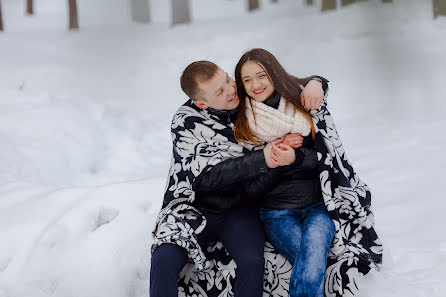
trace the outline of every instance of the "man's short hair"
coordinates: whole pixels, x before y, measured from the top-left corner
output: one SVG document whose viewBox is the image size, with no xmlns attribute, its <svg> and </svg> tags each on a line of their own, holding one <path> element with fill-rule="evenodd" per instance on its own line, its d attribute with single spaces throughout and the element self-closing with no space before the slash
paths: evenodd
<svg viewBox="0 0 446 297">
<path fill-rule="evenodd" d="M 215 63 L 208 61 L 196 61 L 187 66 L 183 72 L 180 79 L 181 87 L 184 92 L 193 100 L 200 100 L 207 101 L 201 97 L 199 85 L 200 82 L 205 82 L 212 78 L 217 72 L 219 68 Z"/>
</svg>

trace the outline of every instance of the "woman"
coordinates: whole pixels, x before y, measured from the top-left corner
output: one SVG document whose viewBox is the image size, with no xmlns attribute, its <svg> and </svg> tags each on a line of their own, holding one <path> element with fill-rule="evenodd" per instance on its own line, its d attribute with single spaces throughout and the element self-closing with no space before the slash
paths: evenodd
<svg viewBox="0 0 446 297">
<path fill-rule="evenodd" d="M 273 164 L 267 167 L 281 167 L 271 172 L 275 179 L 275 186 L 266 196 L 260 213 L 268 238 L 274 246 L 293 266 L 290 279 L 289 296 L 324 296 L 324 278 L 328 256 L 335 231 L 335 225 L 324 203 L 330 203 L 331 197 L 322 197 L 316 149 L 319 153 L 325 153 L 324 141 L 320 140 L 316 147 L 314 142 L 316 134 L 311 115 L 300 103 L 300 96 L 302 88 L 302 80 L 288 74 L 272 54 L 262 49 L 253 49 L 244 54 L 236 66 L 235 74 L 238 92 L 241 102 L 234 131 L 237 140 L 247 146 L 264 144 L 273 141 L 272 156 Z M 343 279 L 337 286 L 341 291 L 334 286 L 326 289 L 327 295 L 342 295 L 346 287 L 353 293 L 348 287 L 348 282 L 356 277 L 349 280 Z M 350 238 L 345 235 L 347 244 L 334 252 L 344 257 Z M 380 261 L 371 261 L 370 257 L 365 260 L 367 268 Z M 339 269 L 338 275 L 354 266 L 349 261 L 346 270 Z M 295 136 L 285 137 L 289 133 L 299 133 L 304 139 Z M 377 236 L 373 231 L 376 247 L 381 248 Z M 353 261 L 358 267 L 364 264 L 352 256 Z M 302 163 L 303 157 L 313 154 L 313 158 L 304 158 L 311 161 Z M 331 209 L 335 215 L 339 215 L 336 209 Z M 339 247 L 338 239 L 334 245 Z M 356 208 L 350 214 L 355 215 Z M 342 180 L 343 186 L 348 185 Z"/>
<path fill-rule="evenodd" d="M 287 143 L 287 138 L 282 143 L 274 142 L 272 153 L 274 165 L 286 165 L 294 161 L 280 176 L 274 188 L 267 195 L 260 212 L 267 236 L 273 245 L 293 266 L 289 287 L 290 296 L 314 296 L 323 297 L 323 283 L 327 256 L 334 233 L 334 225 L 324 205 L 318 179 L 317 160 L 312 139 L 314 132 L 310 114 L 300 104 L 300 80 L 288 75 L 270 53 L 261 49 L 254 49 L 242 56 L 236 68 L 236 78 L 239 95 L 242 101 L 235 128 L 235 134 L 239 141 L 247 141 L 258 144 L 265 143 L 284 136 L 288 133 L 298 133 L 304 136 L 302 146 L 313 151 L 315 156 L 310 164 L 301 164 L 303 152 L 292 149 Z M 278 76 L 278 81 L 274 84 L 263 64 L 278 68 L 272 73 Z"/>
</svg>

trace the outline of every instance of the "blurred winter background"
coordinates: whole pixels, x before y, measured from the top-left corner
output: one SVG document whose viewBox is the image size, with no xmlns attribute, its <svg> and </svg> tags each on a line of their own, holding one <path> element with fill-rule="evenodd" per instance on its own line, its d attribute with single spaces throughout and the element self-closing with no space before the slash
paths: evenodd
<svg viewBox="0 0 446 297">
<path fill-rule="evenodd" d="M 329 105 L 349 156 L 360 175 L 372 188 L 376 227 L 386 248 L 382 272 L 372 272 L 362 281 L 360 297 L 391 296 L 446 297 L 446 251 L 444 171 L 446 167 L 445 151 L 446 101 L 446 16 L 434 17 L 434 2 L 439 8 L 436 13 L 445 13 L 445 1 L 426 0 L 352 1 L 260 0 L 259 8 L 248 12 L 248 0 L 76 0 L 79 30 L 68 30 L 68 1 L 43 0 L 35 1 L 32 15 L 25 15 L 26 0 L 0 0 L 3 30 L 0 34 L 0 297 L 137 297 L 148 296 L 151 230 L 161 203 L 171 155 L 170 121 L 174 112 L 187 99 L 178 85 L 181 72 L 191 61 L 203 59 L 214 61 L 231 74 L 240 56 L 251 47 L 262 47 L 274 53 L 290 73 L 300 76 L 318 74 L 330 79 Z M 336 3 L 337 9 L 320 10 Z M 342 2 L 358 2 L 343 6 Z"/>
</svg>

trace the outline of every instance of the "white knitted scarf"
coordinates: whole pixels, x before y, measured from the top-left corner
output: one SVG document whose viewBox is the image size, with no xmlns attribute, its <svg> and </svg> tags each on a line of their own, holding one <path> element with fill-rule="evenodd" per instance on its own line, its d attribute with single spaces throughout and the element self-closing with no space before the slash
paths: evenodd
<svg viewBox="0 0 446 297">
<path fill-rule="evenodd" d="M 303 136 L 309 135 L 311 131 L 311 124 L 307 117 L 304 116 L 303 113 L 295 108 L 292 103 L 281 97 L 278 108 L 276 109 L 265 104 L 248 98 L 245 100 L 246 108 L 246 114 L 249 126 L 251 130 L 257 139 L 263 142 L 269 142 L 282 137 L 290 133 L 299 133 Z"/>
</svg>

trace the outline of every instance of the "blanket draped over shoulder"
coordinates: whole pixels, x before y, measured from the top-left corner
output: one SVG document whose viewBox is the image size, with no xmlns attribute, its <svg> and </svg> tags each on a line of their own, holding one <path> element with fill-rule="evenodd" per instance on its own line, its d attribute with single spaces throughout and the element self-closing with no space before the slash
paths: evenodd
<svg viewBox="0 0 446 297">
<path fill-rule="evenodd" d="M 152 247 L 152 252 L 160 245 L 166 243 L 173 243 L 186 249 L 190 258 L 198 269 L 203 269 L 210 265 L 197 241 L 196 237 L 205 228 L 206 220 L 192 204 L 195 198 L 195 194 L 192 185 L 195 179 L 202 172 L 229 158 L 235 158 L 243 155 L 246 149 L 235 141 L 233 133 L 233 125 L 204 110 L 197 107 L 189 100 L 178 109 L 173 118 L 171 126 L 171 132 L 173 143 L 173 154 L 162 207 L 157 219 L 153 233 L 154 239 Z"/>
<path fill-rule="evenodd" d="M 346 156 L 332 118 L 327 108 L 325 99 L 320 109 L 311 112 L 316 133 L 315 144 L 318 155 L 321 186 L 325 204 L 336 228 L 336 232 L 329 255 L 325 279 L 325 296 L 354 295 L 358 290 L 358 279 L 372 268 L 379 270 L 382 260 L 382 246 L 374 228 L 374 222 L 371 210 L 371 193 L 366 184 L 360 180 Z M 197 269 L 201 270 L 211 266 L 195 237 L 205 228 L 206 220 L 192 204 L 195 197 L 192 185 L 195 178 L 202 172 L 229 158 L 242 156 L 247 150 L 235 141 L 232 130 L 233 125 L 195 106 L 189 100 L 174 115 L 171 128 L 173 143 L 173 154 L 162 208 L 158 216 L 153 233 L 154 237 L 152 252 L 161 244 L 168 243 L 179 245 L 188 251 L 189 257 Z"/>
<path fill-rule="evenodd" d="M 381 242 L 374 228 L 374 216 L 371 209 L 371 193 L 369 188 L 357 175 L 347 157 L 339 136 L 335 127 L 333 119 L 327 108 L 327 103 L 325 99 L 318 111 L 310 111 L 315 129 L 315 146 L 318 153 L 318 165 L 323 197 L 330 216 L 335 224 L 336 232 L 329 254 L 325 279 L 325 295 L 330 296 L 341 296 L 346 293 L 355 294 L 358 289 L 358 281 L 361 276 L 367 274 L 371 268 L 380 270 L 382 263 L 382 255 L 383 251 Z"/>
</svg>

